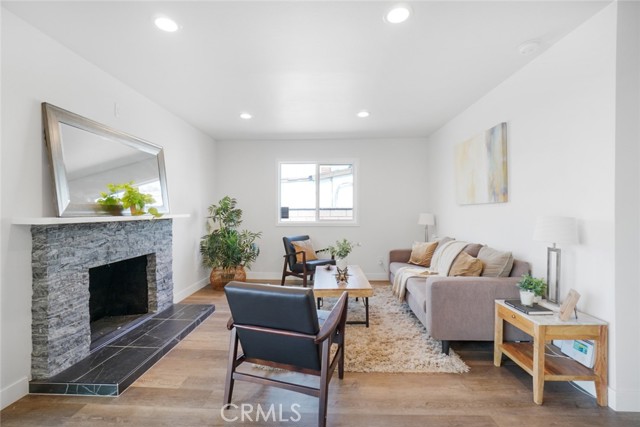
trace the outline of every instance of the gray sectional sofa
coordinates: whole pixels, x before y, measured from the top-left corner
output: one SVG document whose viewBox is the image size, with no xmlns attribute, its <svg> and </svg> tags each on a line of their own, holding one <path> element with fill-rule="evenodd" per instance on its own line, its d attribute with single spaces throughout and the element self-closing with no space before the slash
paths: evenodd
<svg viewBox="0 0 640 427">
<path fill-rule="evenodd" d="M 417 317 L 425 326 L 433 338 L 442 341 L 442 351 L 448 355 L 450 341 L 494 341 L 494 300 L 499 299 L 519 299 L 519 291 L 516 285 L 522 275 L 531 271 L 529 263 L 514 259 L 509 277 L 460 277 L 430 276 L 411 277 L 406 282 L 406 292 L 404 298 Z M 389 277 L 392 284 L 398 269 L 413 265 L 408 263 L 412 249 L 395 249 L 389 253 Z M 530 341 L 531 337 L 509 325 L 505 326 L 505 339 L 512 341 Z"/>
</svg>

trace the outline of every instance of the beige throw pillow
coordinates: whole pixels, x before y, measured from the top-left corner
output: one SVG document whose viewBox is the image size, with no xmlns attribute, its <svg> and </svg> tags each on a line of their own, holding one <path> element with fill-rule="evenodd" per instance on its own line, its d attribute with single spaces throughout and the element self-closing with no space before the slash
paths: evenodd
<svg viewBox="0 0 640 427">
<path fill-rule="evenodd" d="M 438 242 L 414 242 L 410 258 L 409 263 L 426 267 L 430 266 L 433 255 L 438 245 Z"/>
<path fill-rule="evenodd" d="M 306 261 L 316 260 L 318 259 L 315 252 L 313 248 L 310 240 L 301 241 L 293 242 L 292 243 L 296 252 L 300 252 L 301 251 L 305 252 L 306 257 Z M 303 253 L 296 253 L 296 263 L 303 263 Z"/>
<path fill-rule="evenodd" d="M 456 257 L 453 263 L 449 272 L 449 276 L 474 276 L 476 277 L 481 275 L 483 269 L 483 265 L 482 261 L 470 255 L 463 251 Z"/>
<path fill-rule="evenodd" d="M 505 252 L 496 250 L 485 246 L 480 249 L 477 258 L 481 260 L 484 265 L 484 268 L 482 272 L 482 276 L 489 277 L 508 277 L 513 266 L 513 257 L 511 252 Z"/>
</svg>

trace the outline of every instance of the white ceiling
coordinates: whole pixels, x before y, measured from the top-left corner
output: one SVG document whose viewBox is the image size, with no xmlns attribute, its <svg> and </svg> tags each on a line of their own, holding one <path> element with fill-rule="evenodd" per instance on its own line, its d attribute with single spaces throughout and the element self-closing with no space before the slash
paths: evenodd
<svg viewBox="0 0 640 427">
<path fill-rule="evenodd" d="M 432 1 L 410 2 L 414 14 L 403 24 L 392 25 L 383 21 L 383 15 L 395 2 L 369 1 L 226 1 L 16 2 L 2 1 L 3 6 L 72 50 L 214 138 L 223 139 L 421 137 L 431 133 L 612 1 L 477 1 Z M 160 32 L 152 23 L 157 14 L 168 15 L 178 22 L 182 29 L 174 34 Z M 532 39 L 541 40 L 542 49 L 526 57 L 518 52 L 519 44 Z M 362 108 L 371 112 L 369 119 L 359 119 L 354 115 Z M 244 110 L 255 116 L 249 121 L 238 118 Z"/>
</svg>

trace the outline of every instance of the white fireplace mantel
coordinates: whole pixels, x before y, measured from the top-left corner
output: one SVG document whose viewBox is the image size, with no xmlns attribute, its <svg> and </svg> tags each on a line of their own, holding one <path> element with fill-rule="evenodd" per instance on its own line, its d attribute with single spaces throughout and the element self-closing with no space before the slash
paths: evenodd
<svg viewBox="0 0 640 427">
<path fill-rule="evenodd" d="M 70 224 L 93 223 L 121 222 L 132 221 L 149 221 L 169 219 L 189 218 L 191 214 L 164 214 L 161 218 L 155 218 L 151 215 L 133 216 L 107 216 L 85 217 L 50 217 L 28 218 L 19 217 L 12 219 L 12 224 L 17 225 L 53 225 Z"/>
</svg>

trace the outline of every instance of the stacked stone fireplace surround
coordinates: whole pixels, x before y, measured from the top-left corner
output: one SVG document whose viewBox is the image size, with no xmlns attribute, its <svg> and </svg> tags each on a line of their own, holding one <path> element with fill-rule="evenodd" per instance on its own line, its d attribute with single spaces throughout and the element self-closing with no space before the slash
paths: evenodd
<svg viewBox="0 0 640 427">
<path fill-rule="evenodd" d="M 140 256 L 147 256 L 147 277 L 149 312 L 159 312 L 172 305 L 173 293 L 172 264 L 172 219 L 167 219 L 113 222 L 104 222 L 46 225 L 33 225 L 31 229 L 33 246 L 32 251 L 33 286 L 32 309 L 32 376 L 34 380 L 50 378 L 88 356 L 90 352 L 91 338 L 89 303 L 89 269 Z"/>
</svg>

